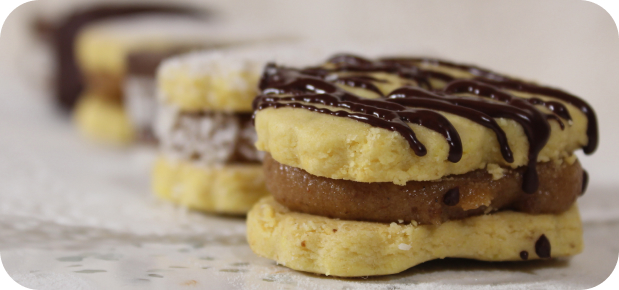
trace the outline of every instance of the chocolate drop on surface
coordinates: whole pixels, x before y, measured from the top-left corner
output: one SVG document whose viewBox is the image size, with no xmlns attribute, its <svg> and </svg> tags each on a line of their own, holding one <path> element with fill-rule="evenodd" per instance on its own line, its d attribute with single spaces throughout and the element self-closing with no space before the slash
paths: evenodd
<svg viewBox="0 0 619 290">
<path fill-rule="evenodd" d="M 551 245 L 549 241 L 546 236 L 542 234 L 535 244 L 535 251 L 537 255 L 541 258 L 550 258 L 551 256 Z"/>
<path fill-rule="evenodd" d="M 528 252 L 526 251 L 521 251 L 520 254 L 521 259 L 524 260 L 528 260 Z"/>
<path fill-rule="evenodd" d="M 588 172 L 584 170 L 583 171 L 582 187 L 582 191 L 581 196 L 584 194 L 587 188 L 589 179 Z"/>
<path fill-rule="evenodd" d="M 460 198 L 459 189 L 460 188 L 456 187 L 449 190 L 444 194 L 443 199 L 444 204 L 450 206 L 454 206 L 458 204 Z"/>
</svg>

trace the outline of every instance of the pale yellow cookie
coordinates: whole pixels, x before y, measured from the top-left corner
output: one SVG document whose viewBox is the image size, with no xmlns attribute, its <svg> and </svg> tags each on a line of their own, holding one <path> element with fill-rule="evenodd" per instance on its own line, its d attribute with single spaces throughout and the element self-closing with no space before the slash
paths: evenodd
<svg viewBox="0 0 619 290">
<path fill-rule="evenodd" d="M 284 107 L 285 108 L 258 110 L 255 121 L 258 138 L 256 145 L 259 150 L 269 152 L 275 160 L 283 164 L 303 169 L 314 175 L 335 179 L 342 179 L 363 182 L 391 182 L 402 185 L 411 180 L 417 181 L 434 180 L 453 174 L 462 174 L 475 170 L 485 168 L 487 164 L 498 164 L 502 166 L 515 168 L 526 165 L 528 160 L 528 140 L 521 126 L 511 119 L 497 119 L 497 123 L 504 131 L 514 156 L 514 163 L 508 163 L 502 158 L 495 132 L 465 118 L 450 114 L 442 113 L 451 122 L 458 132 L 462 141 L 463 151 L 462 159 L 456 163 L 448 161 L 449 146 L 444 137 L 437 132 L 421 126 L 410 124 L 419 140 L 428 148 L 427 156 L 417 156 L 403 137 L 399 133 L 376 127 L 350 119 L 313 112 L 307 110 Z M 562 130 L 556 122 L 550 122 L 552 132 L 548 141 L 538 156 L 538 162 L 559 160 L 572 155 L 572 152 L 587 144 L 586 126 L 587 120 L 584 114 L 571 105 L 567 105 L 574 122 Z"/>
<path fill-rule="evenodd" d="M 176 160 L 161 155 L 156 162 L 153 171 L 153 190 L 158 197 L 192 209 L 215 213 L 232 214 L 246 214 L 253 204 L 263 197 L 269 194 L 265 186 L 263 173 L 261 165 L 257 164 L 217 165 L 210 167 L 196 165 L 190 161 Z"/>
<path fill-rule="evenodd" d="M 309 64 L 324 56 L 320 49 L 300 44 L 281 44 L 256 45 L 231 49 L 196 52 L 171 58 L 162 63 L 159 69 L 157 78 L 160 97 L 166 102 L 174 105 L 184 111 L 201 111 L 252 112 L 252 101 L 258 93 L 258 83 L 265 64 L 270 61 L 284 61 L 295 64 Z"/>
<path fill-rule="evenodd" d="M 246 27 L 221 25 L 207 22 L 195 17 L 189 17 L 185 15 L 146 15 L 118 18 L 102 21 L 84 28 L 77 36 L 75 47 L 77 61 L 83 71 L 123 76 L 127 68 L 127 55 L 134 51 L 163 52 L 179 48 L 213 48 L 258 41 L 274 37 L 270 33 L 257 29 L 250 29 Z"/>
<path fill-rule="evenodd" d="M 129 119 L 122 105 L 92 93 L 86 93 L 81 96 L 75 109 L 73 118 L 80 132 L 89 138 L 102 142 L 112 144 L 123 145 L 129 143 L 134 140 L 134 131 Z"/>
<path fill-rule="evenodd" d="M 439 225 L 389 224 L 340 220 L 294 212 L 292 212 L 269 197 L 258 202 L 248 214 L 247 223 L 247 233 L 250 246 L 254 252 L 261 256 L 272 259 L 285 266 L 296 270 L 343 277 L 351 277 L 394 274 L 429 260 L 451 257 L 474 259 L 488 261 L 520 261 L 523 250 L 527 252 L 528 259 L 539 259 L 536 249 L 536 243 L 543 234 L 550 243 L 550 257 L 563 257 L 578 254 L 583 250 L 582 228 L 577 205 L 560 215 L 536 215 L 507 211 L 447 222 Z"/>
</svg>

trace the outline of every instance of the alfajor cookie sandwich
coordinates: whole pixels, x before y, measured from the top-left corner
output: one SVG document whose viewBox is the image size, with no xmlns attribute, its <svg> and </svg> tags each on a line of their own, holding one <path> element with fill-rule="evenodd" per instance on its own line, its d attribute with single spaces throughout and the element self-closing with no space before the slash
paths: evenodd
<svg viewBox="0 0 619 290">
<path fill-rule="evenodd" d="M 124 144 L 134 140 L 155 141 L 153 132 L 156 110 L 156 85 L 155 76 L 157 68 L 163 60 L 172 56 L 198 50 L 213 49 L 262 41 L 272 40 L 269 33 L 256 29 L 212 23 L 200 18 L 183 15 L 143 15 L 115 19 L 96 23 L 85 28 L 78 34 L 75 45 L 77 63 L 85 81 L 85 88 L 78 97 L 75 113 L 75 121 L 84 134 L 100 141 Z"/>
<path fill-rule="evenodd" d="M 598 143 L 596 115 L 585 101 L 567 92 L 495 73 L 479 67 L 426 58 L 392 58 L 368 59 L 351 55 L 337 55 L 320 66 L 299 69 L 272 64 L 266 67 L 260 83 L 261 93 L 254 101 L 257 148 L 265 153 L 264 170 L 266 186 L 273 196 L 259 201 L 248 214 L 248 241 L 254 253 L 296 270 L 345 277 L 394 274 L 429 260 L 452 257 L 492 261 L 517 261 L 572 256 L 583 250 L 582 228 L 576 201 L 586 188 L 587 176 L 573 152 L 581 148 L 588 154 L 594 152 Z"/>
<path fill-rule="evenodd" d="M 159 101 L 155 129 L 156 136 L 159 140 L 160 154 L 153 171 L 153 191 L 161 198 L 191 209 L 220 214 L 245 214 L 257 200 L 267 195 L 261 163 L 264 155 L 255 148 L 256 135 L 252 120 L 252 102 L 256 94 L 263 67 L 270 61 L 286 61 L 305 65 L 319 58 L 303 61 L 320 52 L 300 45 L 290 44 L 272 44 L 203 51 L 181 55 L 165 60 L 159 68 L 157 76 L 158 96 Z M 299 51 L 304 51 L 304 58 L 298 58 Z"/>
</svg>

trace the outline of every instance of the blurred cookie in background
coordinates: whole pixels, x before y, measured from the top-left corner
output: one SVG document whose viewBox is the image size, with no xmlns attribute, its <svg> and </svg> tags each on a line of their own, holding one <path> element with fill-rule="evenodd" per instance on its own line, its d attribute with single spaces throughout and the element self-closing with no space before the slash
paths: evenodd
<svg viewBox="0 0 619 290">
<path fill-rule="evenodd" d="M 257 200 L 269 194 L 265 186 L 261 162 L 263 157 L 254 146 L 256 135 L 252 120 L 252 103 L 258 92 L 258 82 L 265 66 L 270 61 L 283 61 L 305 65 L 323 57 L 319 49 L 302 44 L 264 44 L 229 49 L 195 52 L 171 58 L 163 62 L 159 69 L 157 77 L 159 105 L 155 130 L 160 143 L 160 155 L 155 163 L 152 180 L 154 193 L 159 197 L 192 209 L 221 214 L 245 214 Z"/>
<path fill-rule="evenodd" d="M 75 51 L 77 66 L 85 85 L 76 101 L 75 120 L 80 131 L 93 139 L 114 144 L 126 144 L 136 139 L 146 141 L 155 141 L 152 129 L 155 113 L 154 76 L 159 63 L 166 58 L 181 53 L 199 49 L 212 49 L 271 40 L 279 38 L 258 29 L 231 25 L 209 23 L 198 18 L 174 15 L 161 15 L 133 16 L 103 21 L 83 29 L 78 35 L 75 42 Z"/>
</svg>

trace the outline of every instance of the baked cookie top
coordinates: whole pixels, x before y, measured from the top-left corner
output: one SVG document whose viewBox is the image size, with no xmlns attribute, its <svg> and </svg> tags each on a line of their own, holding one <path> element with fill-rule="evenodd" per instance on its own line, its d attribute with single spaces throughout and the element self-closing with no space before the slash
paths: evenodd
<svg viewBox="0 0 619 290">
<path fill-rule="evenodd" d="M 77 62 L 84 71 L 110 74 L 115 75 L 123 75 L 127 68 L 127 55 L 133 52 L 144 52 L 163 53 L 171 51 L 184 51 L 194 49 L 226 47 L 231 45 L 254 42 L 276 37 L 265 31 L 243 27 L 211 23 L 201 18 L 185 15 L 162 15 L 132 16 L 123 17 L 99 22 L 85 28 L 78 34 L 75 45 Z"/>
<path fill-rule="evenodd" d="M 159 96 L 165 103 L 173 105 L 184 111 L 194 112 L 205 111 L 252 112 L 252 101 L 259 92 L 258 85 L 264 66 L 271 61 L 285 62 L 303 66 L 313 63 L 325 57 L 321 49 L 300 43 L 285 43 L 258 44 L 224 49 L 199 51 L 181 55 L 165 60 L 160 66 L 157 74 L 158 92 Z"/>
<path fill-rule="evenodd" d="M 317 176 L 363 182 L 391 182 L 402 185 L 409 181 L 437 180 L 445 176 L 486 168 L 496 171 L 503 167 L 529 166 L 524 175 L 523 190 L 533 193 L 537 188 L 536 162 L 571 160 L 574 151 L 582 147 L 586 153 L 593 153 L 598 143 L 596 117 L 591 107 L 584 101 L 566 92 L 499 74 L 478 67 L 425 58 L 386 58 L 371 60 L 351 55 L 337 55 L 318 67 L 295 69 L 271 64 L 266 67 L 260 83 L 262 94 L 254 100 L 256 129 L 258 135 L 257 148 L 270 153 L 275 160 L 283 164 L 303 169 Z"/>
</svg>

